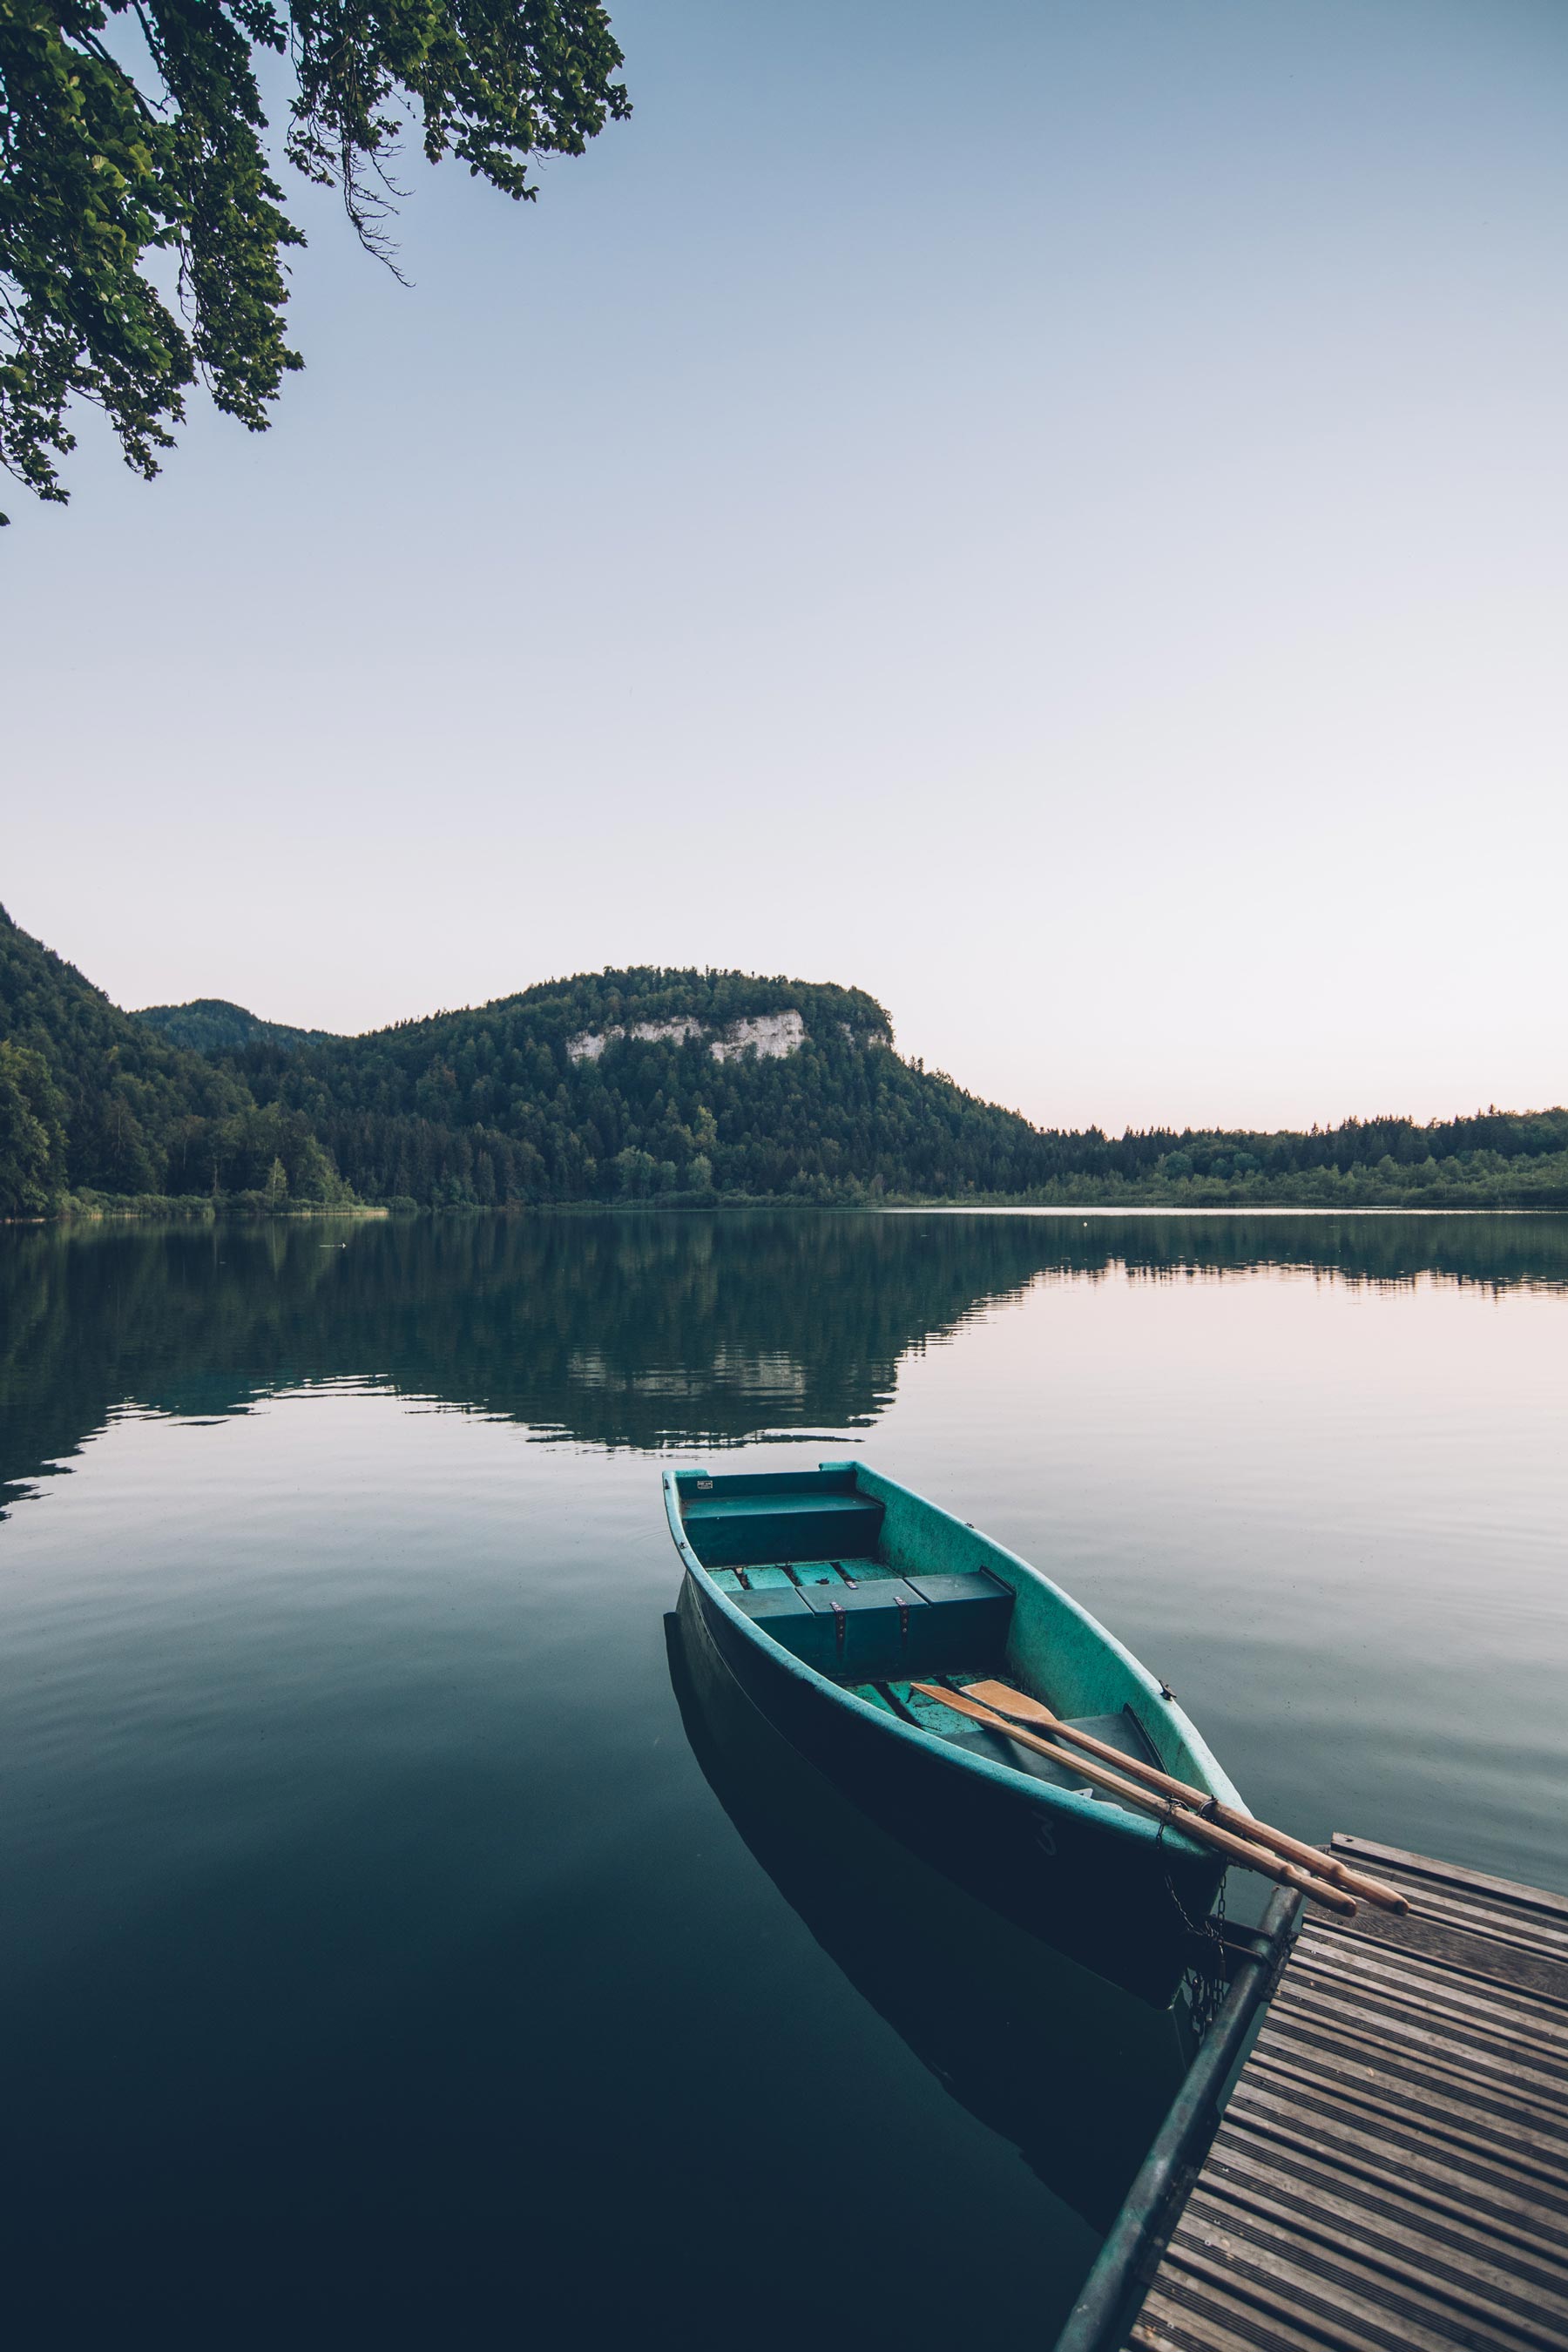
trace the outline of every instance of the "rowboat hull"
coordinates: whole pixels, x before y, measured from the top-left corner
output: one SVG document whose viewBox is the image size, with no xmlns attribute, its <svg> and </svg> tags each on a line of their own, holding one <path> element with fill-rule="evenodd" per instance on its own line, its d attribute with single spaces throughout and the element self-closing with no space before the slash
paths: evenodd
<svg viewBox="0 0 1568 2352">
<path fill-rule="evenodd" d="M 689 1669 L 700 1691 L 721 1676 L 735 1685 L 781 1734 L 882 1827 L 969 1892 L 1093 1971 L 1160 2006 L 1173 1999 L 1225 1874 L 1222 1859 L 1149 1818 L 990 1761 L 902 1722 L 803 1664 L 735 1605 L 680 1533 L 680 1496 L 670 1479 L 671 1524 L 687 1561 L 679 1606 Z M 1076 1616 L 1142 1678 L 1153 1709 L 1176 1717 L 1187 1733 L 1181 1761 L 1212 1759 L 1150 1677 L 1079 1611 Z M 861 1472 L 861 1489 L 942 1515 L 889 1482 Z M 1021 1580 L 1032 1579 L 1063 1600 L 1038 1573 L 992 1545 L 987 1550 Z M 1240 1801 L 1215 1767 L 1207 1780 L 1227 1801 Z"/>
</svg>

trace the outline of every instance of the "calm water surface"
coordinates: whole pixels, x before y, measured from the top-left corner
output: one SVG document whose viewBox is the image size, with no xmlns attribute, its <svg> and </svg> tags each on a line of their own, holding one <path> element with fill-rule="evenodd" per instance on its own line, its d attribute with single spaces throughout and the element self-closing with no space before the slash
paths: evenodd
<svg viewBox="0 0 1568 2352">
<path fill-rule="evenodd" d="M 751 1215 L 0 1233 L 0 1748 L 7 2305 L 26 2343 L 520 2345 L 558 2329 L 656 2343 L 880 2345 L 992 2323 L 1048 2343 L 1179 2074 L 1177 2029 L 1053 1960 L 879 1837 L 752 1719 L 699 1716 L 666 1630 L 677 1574 L 658 1502 L 660 1456 L 762 1467 L 857 1449 L 1051 1570 L 1173 1684 L 1253 1806 L 1305 1835 L 1340 1827 L 1567 1890 L 1568 1219 L 1190 1219 L 925 1215 Z"/>
</svg>

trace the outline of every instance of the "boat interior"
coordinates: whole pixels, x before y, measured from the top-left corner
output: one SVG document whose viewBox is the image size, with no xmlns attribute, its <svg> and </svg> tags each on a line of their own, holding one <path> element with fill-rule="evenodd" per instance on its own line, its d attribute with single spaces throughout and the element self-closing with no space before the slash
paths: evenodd
<svg viewBox="0 0 1568 2352">
<path fill-rule="evenodd" d="M 913 1685 L 921 1682 L 961 1689 L 996 1677 L 1056 1708 L 1063 1721 L 1091 1734 L 1131 1758 L 1158 1767 L 1162 1759 L 1129 1706 L 1110 1714 L 1071 1715 L 1037 1676 L 1026 1678 L 1008 1654 L 1016 1593 L 1003 1578 L 984 1567 L 948 1574 L 902 1567 L 888 1553 L 882 1502 L 854 1491 L 791 1491 L 782 1479 L 779 1491 L 738 1493 L 728 1481 L 714 1482 L 721 1491 L 682 1496 L 685 1537 L 720 1590 L 786 1650 L 826 1677 L 908 1724 L 1035 1778 L 1114 1803 L 1121 1801 L 1026 1747 L 951 1709 Z"/>
</svg>

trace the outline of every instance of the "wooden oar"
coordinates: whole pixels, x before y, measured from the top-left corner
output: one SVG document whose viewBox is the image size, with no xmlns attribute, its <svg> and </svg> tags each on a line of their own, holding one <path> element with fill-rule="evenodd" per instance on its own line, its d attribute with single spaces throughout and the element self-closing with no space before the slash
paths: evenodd
<svg viewBox="0 0 1568 2352">
<path fill-rule="evenodd" d="M 1409 1911 L 1406 1896 L 1384 1883 L 1354 1871 L 1312 1846 L 1215 1800 L 1210 1795 L 1121 1751 L 1094 1736 L 1061 1721 L 1047 1705 L 996 1680 L 965 1685 L 967 1694 L 1002 1714 L 1049 1729 L 1053 1738 L 1067 1741 L 1110 1763 L 1114 1769 L 1196 1811 L 1253 1843 L 1263 1845 L 1372 1904 L 1400 1915 Z"/>
<path fill-rule="evenodd" d="M 1067 1748 L 1058 1747 L 959 1692 L 915 1682 L 911 1687 L 1031 1749 L 1126 1802 L 1165 1818 L 1173 1828 L 1275 1882 L 1294 1887 L 1313 1900 L 1346 1916 L 1354 1916 L 1358 1906 L 1350 1895 L 1190 1810 Z"/>
</svg>

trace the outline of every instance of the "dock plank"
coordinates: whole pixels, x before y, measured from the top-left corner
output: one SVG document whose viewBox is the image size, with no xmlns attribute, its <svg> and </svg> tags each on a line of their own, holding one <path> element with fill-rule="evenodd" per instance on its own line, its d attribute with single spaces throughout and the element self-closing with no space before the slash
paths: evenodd
<svg viewBox="0 0 1568 2352">
<path fill-rule="evenodd" d="M 1430 2180 L 1356 2160 L 1354 2152 L 1340 2147 L 1329 2162 L 1310 2142 L 1295 2135 L 1283 2143 L 1256 2129 L 1238 2131 L 1227 2126 L 1215 2140 L 1211 2162 L 1215 2177 L 1225 2180 L 1254 2179 L 1294 2189 L 1325 2210 L 1382 2217 L 1402 2234 L 1475 2249 L 1478 2262 L 1488 2263 L 1503 2237 L 1514 2245 L 1509 2273 L 1533 2284 L 1545 2294 L 1562 2294 L 1568 2312 L 1568 2244 L 1532 2231 L 1510 2215 L 1500 2215 L 1491 2198 L 1485 2208 L 1442 2190 Z"/>
<path fill-rule="evenodd" d="M 1270 2024 L 1271 2047 L 1322 2055 L 1329 2062 L 1341 2055 L 1352 2080 L 1405 2081 L 1422 2096 L 1470 2107 L 1479 2105 L 1500 2119 L 1516 2117 L 1525 2128 L 1537 2127 L 1533 2143 L 1548 2148 L 1557 2140 L 1568 2147 L 1568 2127 L 1562 2122 L 1563 2085 L 1521 2066 L 1512 2073 L 1481 2062 L 1479 2053 L 1457 2042 L 1412 2043 L 1396 2020 L 1390 2020 L 1382 2033 L 1371 2030 L 1348 2004 L 1339 2011 L 1295 2001 Z"/>
<path fill-rule="evenodd" d="M 1342 2142 L 1377 2155 L 1385 2164 L 1401 2159 L 1413 2171 L 1464 2185 L 1468 2192 L 1501 2211 L 1515 2211 L 1557 2226 L 1568 2244 L 1568 2220 L 1552 2196 L 1550 2183 L 1543 2193 L 1537 2177 L 1488 2150 L 1483 2158 L 1478 2147 L 1434 2147 L 1430 2133 L 1414 2130 L 1405 2119 L 1379 2115 L 1374 2107 L 1363 2114 L 1345 2111 L 1344 2103 L 1321 2108 L 1289 2084 L 1276 2096 L 1271 2086 L 1247 2078 L 1237 2086 L 1230 2113 L 1238 2119 L 1255 2120 L 1258 2109 L 1280 2120 L 1284 2133 L 1333 2146 Z"/>
<path fill-rule="evenodd" d="M 1305 2197 L 1299 2181 L 1261 2177 L 1237 2167 L 1215 2167 L 1187 2209 L 1226 2227 L 1227 2213 L 1250 2217 L 1272 2235 L 1340 2252 L 1357 2267 L 1414 2288 L 1431 2287 L 1437 2304 L 1472 2309 L 1483 2319 L 1495 2309 L 1536 2341 L 1552 2347 L 1568 2340 L 1568 2299 L 1550 2292 L 1534 2271 L 1528 2276 L 1489 2260 L 1486 2241 L 1457 2240 L 1452 2231 L 1411 2225 L 1415 2217 L 1394 2221 L 1383 2210 L 1322 2192 Z"/>
<path fill-rule="evenodd" d="M 1362 1911 L 1348 1924 L 1314 1914 L 1302 1928 L 1204 2157 L 1154 2235 L 1142 2302 L 1115 2339 L 1142 2352 L 1563 2352 L 1568 2348 L 1568 1898 L 1342 1834 L 1331 1849 L 1397 1885 L 1412 1903 L 1407 1916 Z"/>
<path fill-rule="evenodd" d="M 1350 1949 L 1347 1938 L 1339 1949 L 1317 1944 L 1303 1937 L 1292 1958 L 1293 1975 L 1353 1990 L 1362 1998 L 1396 2001 L 1410 2015 L 1443 2019 L 1454 2028 L 1496 2047 L 1528 2051 L 1568 2069 L 1568 2021 L 1560 2022 L 1543 2008 L 1526 2009 L 1517 1997 L 1504 2002 L 1488 1998 L 1467 1983 L 1448 1976 L 1439 1990 L 1430 1990 L 1425 1979 L 1412 1981 L 1408 1970 L 1367 1952 Z"/>
</svg>

